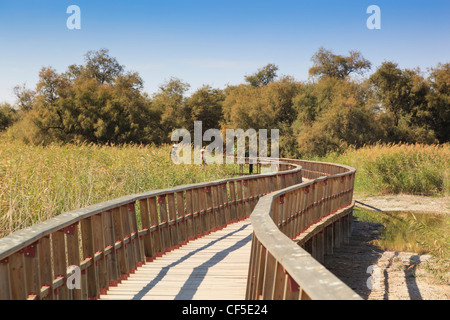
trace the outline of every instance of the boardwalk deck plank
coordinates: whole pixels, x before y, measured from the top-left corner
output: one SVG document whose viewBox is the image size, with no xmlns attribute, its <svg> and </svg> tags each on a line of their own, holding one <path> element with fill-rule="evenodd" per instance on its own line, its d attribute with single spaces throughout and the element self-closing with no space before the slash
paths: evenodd
<svg viewBox="0 0 450 320">
<path fill-rule="evenodd" d="M 159 258 L 138 268 L 135 273 L 116 287 L 110 287 L 107 294 L 99 296 L 103 300 L 153 300 L 172 300 L 176 299 L 187 300 L 195 299 L 222 300 L 228 299 L 237 300 L 245 298 L 251 243 L 252 229 L 249 219 L 232 224 L 221 230 L 191 242 L 174 251 L 170 252 Z"/>
</svg>

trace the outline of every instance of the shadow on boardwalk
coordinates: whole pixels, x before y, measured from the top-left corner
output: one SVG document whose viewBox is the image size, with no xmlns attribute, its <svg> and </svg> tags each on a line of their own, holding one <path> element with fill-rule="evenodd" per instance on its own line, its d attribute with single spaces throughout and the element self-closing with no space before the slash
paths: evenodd
<svg viewBox="0 0 450 320">
<path fill-rule="evenodd" d="M 252 237 L 251 232 L 249 235 L 223 250 L 216 253 L 213 256 L 203 263 L 194 268 L 190 275 L 174 299 L 185 300 L 191 300 L 194 296 L 207 274 L 209 269 L 222 261 L 231 253 L 239 249 L 251 241 Z M 132 298 L 134 300 L 140 300 L 156 286 L 160 282 L 165 278 L 170 269 L 182 263 L 196 254 L 200 254 L 205 250 L 245 229 L 250 226 L 249 222 L 238 229 L 228 233 L 221 237 L 197 249 L 192 251 L 168 265 L 168 266 L 162 268 L 156 277 L 155 277 Z"/>
</svg>

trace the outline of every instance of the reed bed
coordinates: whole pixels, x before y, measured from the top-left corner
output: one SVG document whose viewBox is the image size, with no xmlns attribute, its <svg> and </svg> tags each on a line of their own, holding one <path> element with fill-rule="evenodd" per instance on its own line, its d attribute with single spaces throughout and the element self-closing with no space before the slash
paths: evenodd
<svg viewBox="0 0 450 320">
<path fill-rule="evenodd" d="M 434 145 L 410 144 L 378 144 L 371 146 L 367 146 L 358 149 L 350 148 L 342 154 L 332 153 L 320 159 L 322 161 L 334 162 L 351 166 L 357 169 L 355 185 L 355 191 L 382 194 L 396 194 L 400 193 L 422 195 L 436 195 L 441 196 L 450 194 L 450 144 Z"/>
<path fill-rule="evenodd" d="M 80 208 L 93 204 L 131 194 L 180 185 L 220 179 L 232 176 L 235 169 L 232 165 L 174 165 L 170 158 L 170 146 L 150 146 L 136 145 L 102 146 L 89 144 L 67 145 L 32 146 L 0 138 L 0 237 L 50 218 L 61 213 Z"/>
</svg>

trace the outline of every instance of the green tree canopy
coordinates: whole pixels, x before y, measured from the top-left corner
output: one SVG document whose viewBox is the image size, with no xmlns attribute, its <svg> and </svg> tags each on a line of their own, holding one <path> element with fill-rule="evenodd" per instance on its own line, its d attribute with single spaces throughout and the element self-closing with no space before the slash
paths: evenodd
<svg viewBox="0 0 450 320">
<path fill-rule="evenodd" d="M 258 69 L 259 70 L 255 73 L 251 75 L 245 76 L 245 81 L 254 87 L 259 87 L 266 86 L 270 83 L 274 81 L 277 77 L 278 66 L 277 66 L 273 64 L 268 64 L 262 68 Z"/>
<path fill-rule="evenodd" d="M 336 55 L 331 51 L 321 47 L 312 57 L 313 66 L 309 70 L 310 77 L 311 76 L 320 78 L 325 76 L 334 78 L 345 79 L 352 73 L 356 73 L 362 75 L 372 67 L 370 61 L 366 60 L 359 51 L 350 51 L 348 56 Z"/>
</svg>

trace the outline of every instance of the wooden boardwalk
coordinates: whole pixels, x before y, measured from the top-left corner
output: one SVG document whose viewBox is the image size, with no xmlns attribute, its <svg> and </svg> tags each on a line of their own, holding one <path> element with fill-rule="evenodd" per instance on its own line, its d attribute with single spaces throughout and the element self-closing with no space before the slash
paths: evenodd
<svg viewBox="0 0 450 320">
<path fill-rule="evenodd" d="M 197 299 L 212 300 L 245 300 L 245 295 L 248 273 L 252 234 L 250 219 L 246 220 L 231 224 L 225 228 L 191 242 L 157 259 L 138 268 L 135 273 L 116 287 L 110 287 L 106 295 L 101 295 L 100 300 L 155 300 L 193 300 Z"/>
</svg>

